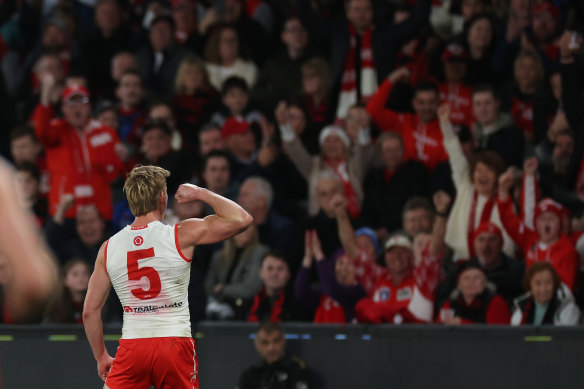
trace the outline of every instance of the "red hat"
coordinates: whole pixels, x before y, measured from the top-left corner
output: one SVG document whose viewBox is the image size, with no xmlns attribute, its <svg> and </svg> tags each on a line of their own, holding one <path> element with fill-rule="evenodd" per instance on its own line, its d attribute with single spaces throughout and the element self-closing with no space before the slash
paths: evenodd
<svg viewBox="0 0 584 389">
<path fill-rule="evenodd" d="M 544 2 L 535 6 L 533 10 L 533 15 L 535 15 L 539 13 L 548 12 L 556 20 L 560 18 L 560 12 L 557 6 L 552 3 L 548 2 Z"/>
<path fill-rule="evenodd" d="M 240 116 L 231 117 L 226 120 L 221 128 L 221 135 L 224 140 L 228 139 L 232 135 L 239 135 L 244 133 L 250 129 L 250 125 L 244 118 Z"/>
<path fill-rule="evenodd" d="M 451 60 L 466 61 L 467 59 L 467 55 L 465 50 L 463 46 L 457 43 L 452 43 L 447 45 L 444 50 L 442 54 L 442 61 L 446 62 Z"/>
<path fill-rule="evenodd" d="M 90 96 L 88 91 L 84 86 L 78 85 L 71 85 L 67 87 L 63 90 L 62 96 L 62 100 L 63 102 L 67 102 L 73 98 L 75 96 L 79 96 L 86 97 L 88 100 Z"/>
<path fill-rule="evenodd" d="M 503 238 L 502 233 L 499 227 L 496 225 L 490 222 L 482 222 L 475 231 L 474 236 L 475 240 L 480 234 L 485 233 L 497 235 L 501 240 Z"/>
<path fill-rule="evenodd" d="M 535 210 L 534 219 L 535 220 L 542 214 L 548 212 L 554 213 L 557 216 L 562 220 L 564 213 L 564 207 L 560 204 L 550 198 L 546 198 L 540 201 Z"/>
</svg>

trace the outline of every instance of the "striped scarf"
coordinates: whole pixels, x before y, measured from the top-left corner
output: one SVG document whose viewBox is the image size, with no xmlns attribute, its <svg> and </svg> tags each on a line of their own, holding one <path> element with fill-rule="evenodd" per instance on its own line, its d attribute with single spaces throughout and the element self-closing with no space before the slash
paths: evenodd
<svg viewBox="0 0 584 389">
<path fill-rule="evenodd" d="M 368 29 L 359 37 L 353 25 L 349 23 L 350 41 L 349 51 L 346 58 L 338 104 L 337 112 L 336 114 L 337 118 L 344 119 L 349 108 L 353 105 L 361 101 L 366 102 L 373 94 L 377 88 L 377 79 L 371 39 L 373 30 L 372 27 Z M 360 86 L 357 85 L 357 61 L 359 61 L 360 67 Z M 360 52 L 358 54 L 357 50 L 358 42 L 360 38 Z"/>
</svg>

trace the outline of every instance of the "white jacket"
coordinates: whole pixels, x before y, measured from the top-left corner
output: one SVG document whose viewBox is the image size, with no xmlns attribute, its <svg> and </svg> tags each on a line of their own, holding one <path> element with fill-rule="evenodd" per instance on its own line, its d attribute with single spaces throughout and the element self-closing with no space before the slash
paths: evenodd
<svg viewBox="0 0 584 389">
<path fill-rule="evenodd" d="M 580 311 L 577 305 L 575 304 L 573 296 L 570 290 L 566 285 L 562 283 L 561 287 L 557 290 L 556 294 L 559 304 L 554 313 L 554 325 L 561 326 L 578 325 L 580 322 Z M 515 299 L 514 304 L 513 312 L 511 320 L 511 325 L 521 325 L 523 318 L 525 307 L 528 301 L 532 296 L 531 292 L 529 292 Z"/>
</svg>

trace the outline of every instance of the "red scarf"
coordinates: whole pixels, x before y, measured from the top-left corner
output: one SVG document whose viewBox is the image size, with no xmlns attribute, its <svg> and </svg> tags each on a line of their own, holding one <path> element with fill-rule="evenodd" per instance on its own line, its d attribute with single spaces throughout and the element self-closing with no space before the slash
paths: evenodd
<svg viewBox="0 0 584 389">
<path fill-rule="evenodd" d="M 344 310 L 337 301 L 326 295 L 324 293 L 321 297 L 320 303 L 315 313 L 314 323 L 345 323 L 346 321 Z"/>
<path fill-rule="evenodd" d="M 349 24 L 350 41 L 349 48 L 346 58 L 342 78 L 341 91 L 339 95 L 339 106 L 337 112 L 337 117 L 343 120 L 349 107 L 357 103 L 357 93 L 358 87 L 361 92 L 361 99 L 366 102 L 370 96 L 374 93 L 377 88 L 376 71 L 373 57 L 372 38 L 373 28 L 369 28 L 359 37 L 353 25 Z M 359 58 L 361 65 L 361 85 L 357 85 L 356 62 Z M 361 46 L 359 56 L 357 56 L 357 39 L 361 38 Z M 373 75 L 373 80 L 370 79 Z"/>
<path fill-rule="evenodd" d="M 476 215 L 478 203 L 478 193 L 475 189 L 474 191 L 468 223 L 467 238 L 468 249 L 469 253 L 469 259 L 474 256 L 474 244 L 475 222 Z M 492 195 L 487 201 L 484 206 L 480 218 L 479 225 L 484 222 L 490 221 L 492 212 L 494 207 L 496 203 L 496 198 Z"/>
<path fill-rule="evenodd" d="M 254 297 L 253 305 L 250 309 L 250 311 L 247 322 L 259 322 L 259 318 L 262 316 L 262 312 L 268 309 L 270 309 L 270 317 L 269 321 L 274 322 L 281 322 L 282 320 L 281 315 L 283 311 L 283 306 L 286 296 L 285 291 L 281 291 L 278 299 L 274 303 L 270 308 L 269 298 L 264 288 L 263 287 Z"/>
<path fill-rule="evenodd" d="M 327 158 L 325 161 L 329 166 L 337 175 L 341 181 L 344 189 L 344 193 L 347 200 L 347 210 L 350 216 L 354 219 L 358 217 L 361 211 L 359 203 L 353 187 L 350 180 L 349 174 L 348 174 L 345 162 L 343 161 L 335 165 Z"/>
<path fill-rule="evenodd" d="M 511 113 L 514 120 L 514 125 L 531 135 L 535 134 L 534 133 L 533 112 L 534 104 L 534 100 L 531 98 L 527 100 L 522 100 L 515 97 L 512 100 L 512 104 Z"/>
</svg>

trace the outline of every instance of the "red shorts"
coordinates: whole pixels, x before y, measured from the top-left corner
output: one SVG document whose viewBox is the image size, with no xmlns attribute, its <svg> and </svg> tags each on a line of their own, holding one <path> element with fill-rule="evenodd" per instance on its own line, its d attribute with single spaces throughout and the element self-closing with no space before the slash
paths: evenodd
<svg viewBox="0 0 584 389">
<path fill-rule="evenodd" d="M 153 385 L 158 389 L 182 388 L 189 389 L 198 389 L 198 358 L 196 354 L 194 339 L 185 337 L 166 337 L 164 338 L 125 339 L 120 339 L 116 355 L 111 369 L 106 380 L 106 385 L 111 389 L 124 389 L 128 388 L 137 389 L 148 389 Z"/>
</svg>

